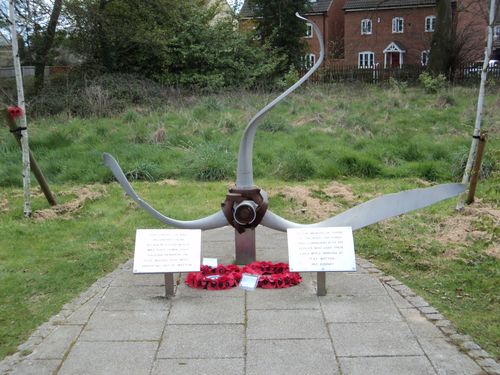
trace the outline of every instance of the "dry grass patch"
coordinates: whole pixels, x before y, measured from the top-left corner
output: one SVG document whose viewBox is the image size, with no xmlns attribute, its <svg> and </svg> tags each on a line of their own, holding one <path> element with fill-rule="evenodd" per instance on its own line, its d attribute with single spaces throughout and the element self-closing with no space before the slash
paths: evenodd
<svg viewBox="0 0 500 375">
<path fill-rule="evenodd" d="M 33 212 L 33 218 L 36 220 L 69 219 L 73 218 L 73 215 L 81 209 L 87 201 L 93 201 L 106 194 L 106 187 L 102 185 L 90 185 L 86 186 L 73 188 L 67 191 L 60 192 L 57 194 L 64 196 L 76 196 L 76 198 L 64 203 L 45 209 Z"/>
</svg>

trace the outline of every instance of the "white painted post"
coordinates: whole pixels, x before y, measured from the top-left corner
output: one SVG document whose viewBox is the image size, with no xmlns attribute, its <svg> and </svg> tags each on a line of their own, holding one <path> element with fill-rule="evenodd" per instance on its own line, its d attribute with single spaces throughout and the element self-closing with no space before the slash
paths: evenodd
<svg viewBox="0 0 500 375">
<path fill-rule="evenodd" d="M 11 31 L 11 38 L 13 61 L 15 72 L 17 90 L 18 100 L 18 107 L 22 109 L 22 115 L 20 118 L 21 135 L 22 157 L 22 161 L 23 167 L 22 171 L 23 181 L 24 203 L 24 217 L 31 217 L 30 173 L 30 163 L 28 137 L 27 126 L 25 102 L 24 95 L 22 74 L 19 56 L 16 25 L 15 10 L 15 0 L 9 0 L 9 16 Z"/>
<path fill-rule="evenodd" d="M 483 67 L 481 73 L 481 79 L 478 98 L 475 124 L 471 146 L 462 181 L 462 184 L 469 184 L 471 172 L 474 162 L 479 142 L 481 126 L 481 122 L 484 104 L 485 87 L 487 76 L 487 71 L 493 44 L 493 35 L 494 23 L 496 12 L 496 2 L 499 0 L 490 0 L 490 5 L 488 25 L 487 45 L 485 49 Z M 459 196 L 459 199 L 456 206 L 456 210 L 462 210 L 464 207 L 465 196 L 468 194 L 464 193 Z"/>
</svg>

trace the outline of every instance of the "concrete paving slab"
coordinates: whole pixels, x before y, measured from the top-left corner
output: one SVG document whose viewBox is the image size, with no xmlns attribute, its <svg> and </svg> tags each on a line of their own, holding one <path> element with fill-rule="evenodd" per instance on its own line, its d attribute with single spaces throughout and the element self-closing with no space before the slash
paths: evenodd
<svg viewBox="0 0 500 375">
<path fill-rule="evenodd" d="M 135 340 L 139 341 L 144 340 L 159 340 L 161 336 L 167 317 L 167 311 L 96 311 L 92 316 L 82 333 L 80 339 L 83 341 L 126 341 Z"/>
<path fill-rule="evenodd" d="M 169 305 L 164 297 L 165 293 L 165 289 L 164 286 L 123 286 L 118 287 L 109 287 L 102 299 L 98 309 L 109 311 L 142 311 L 169 310 Z"/>
<path fill-rule="evenodd" d="M 153 365 L 154 356 L 158 345 L 158 342 L 89 342 L 79 341 L 73 348 L 64 362 L 57 375 L 109 375 L 113 374 L 128 375 L 148 375 Z"/>
<path fill-rule="evenodd" d="M 46 338 L 39 344 L 30 356 L 31 359 L 63 359 L 71 344 L 76 341 L 84 326 L 72 326 L 66 325 L 64 326 L 59 326 Z"/>
<path fill-rule="evenodd" d="M 328 333 L 324 323 L 322 314 L 320 310 L 247 310 L 247 339 L 299 339 L 322 338 L 328 338 Z"/>
<path fill-rule="evenodd" d="M 212 375 L 219 374 L 244 375 L 244 359 L 240 358 L 214 359 L 190 359 L 159 359 L 156 363 L 151 375 Z"/>
<path fill-rule="evenodd" d="M 408 324 L 411 330 L 417 337 L 426 338 L 443 337 L 441 332 L 434 324 L 429 321 L 416 309 L 412 308 L 413 309 L 401 309 L 400 311 L 405 320 Z"/>
<path fill-rule="evenodd" d="M 182 274 L 181 282 L 177 288 L 175 299 L 179 299 L 185 297 L 192 297 L 206 299 L 225 297 L 238 298 L 245 299 L 245 290 L 241 288 L 235 287 L 230 289 L 213 291 L 204 289 L 197 289 L 189 287 L 185 284 L 185 280 L 186 274 Z"/>
<path fill-rule="evenodd" d="M 331 272 L 326 274 L 326 284 L 328 295 L 386 295 L 387 293 L 381 282 L 375 277 L 368 274 L 352 273 L 335 273 Z"/>
<path fill-rule="evenodd" d="M 484 375 L 484 373 L 478 365 L 470 358 L 459 351 L 456 346 L 448 342 L 443 338 L 419 338 L 419 342 L 423 349 L 426 353 L 439 375 L 443 374 L 448 375 Z"/>
<path fill-rule="evenodd" d="M 388 294 L 393 301 L 397 308 L 401 309 L 405 309 L 412 308 L 414 307 L 404 298 L 398 293 L 392 289 L 389 285 L 384 285 L 385 288 Z"/>
<path fill-rule="evenodd" d="M 339 368 L 330 340 L 323 340 L 249 340 L 247 347 L 247 364 L 246 375 L 253 375 L 271 374 L 275 375 L 302 375 L 306 374 L 323 375 L 330 375 L 339 374 Z"/>
<path fill-rule="evenodd" d="M 9 375 L 51 375 L 55 373 L 61 362 L 60 360 L 26 360 L 13 370 L 15 371 L 9 373 Z"/>
<path fill-rule="evenodd" d="M 427 375 L 437 375 L 428 359 L 424 356 L 418 356 L 416 357 L 369 357 L 341 358 L 339 359 L 342 375 Z"/>
<path fill-rule="evenodd" d="M 405 322 L 392 322 L 390 323 L 334 323 L 329 325 L 330 332 L 336 352 L 339 357 L 388 356 L 420 356 L 424 354 L 415 338 Z"/>
<path fill-rule="evenodd" d="M 157 357 L 160 358 L 227 358 L 244 357 L 244 340 L 245 328 L 242 324 L 234 325 L 225 325 L 220 324 L 216 325 L 167 325 Z"/>
<path fill-rule="evenodd" d="M 173 303 L 167 324 L 244 324 L 244 298 L 219 297 L 219 298 L 214 297 L 209 300 L 196 297 L 174 297 Z"/>
<path fill-rule="evenodd" d="M 256 289 L 255 291 L 247 293 L 247 309 L 252 310 L 267 310 L 272 309 L 276 310 L 283 309 L 320 309 L 319 298 L 315 295 L 316 291 L 311 282 L 307 283 L 303 283 L 286 289 L 273 289 L 269 290 L 263 289 Z"/>
<path fill-rule="evenodd" d="M 116 287 L 123 286 L 121 287 L 138 286 L 164 286 L 164 274 L 134 274 L 128 270 L 118 274 L 111 283 L 110 286 Z"/>
<path fill-rule="evenodd" d="M 327 323 L 346 323 L 393 322 L 402 321 L 402 318 L 398 310 L 393 303 L 392 299 L 386 295 L 375 296 L 371 295 L 360 295 L 354 296 L 350 295 L 336 296 L 327 296 L 329 295 L 320 298 L 321 303 Z"/>
</svg>

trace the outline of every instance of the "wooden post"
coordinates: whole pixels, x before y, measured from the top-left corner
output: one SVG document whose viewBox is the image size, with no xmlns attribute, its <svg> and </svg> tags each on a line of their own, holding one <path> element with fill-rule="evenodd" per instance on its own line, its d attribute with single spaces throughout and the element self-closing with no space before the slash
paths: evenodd
<svg viewBox="0 0 500 375">
<path fill-rule="evenodd" d="M 474 202 L 474 197 L 477 186 L 477 183 L 480 175 L 482 160 L 484 152 L 485 144 L 486 144 L 487 136 L 486 132 L 482 132 L 479 138 L 479 142 L 475 160 L 473 170 L 469 187 L 468 194 L 466 201 L 467 204 L 470 204 Z"/>
<path fill-rule="evenodd" d="M 30 168 L 38 182 L 48 202 L 52 206 L 58 205 L 51 192 L 49 187 L 42 172 L 37 163 L 30 149 L 29 154 Z M 19 131 L 15 131 L 17 127 L 14 118 L 13 120 L 6 109 L 4 112 L 7 124 L 15 138 L 19 146 L 22 147 L 21 140 L 21 135 Z"/>
</svg>

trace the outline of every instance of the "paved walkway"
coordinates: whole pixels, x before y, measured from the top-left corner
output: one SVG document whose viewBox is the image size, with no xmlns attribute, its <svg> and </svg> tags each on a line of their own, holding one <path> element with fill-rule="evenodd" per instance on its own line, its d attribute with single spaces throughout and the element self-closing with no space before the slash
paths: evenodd
<svg viewBox="0 0 500 375">
<path fill-rule="evenodd" d="M 303 283 L 290 289 L 245 291 L 237 288 L 227 291 L 203 291 L 190 289 L 184 285 L 184 274 L 173 298 L 164 299 L 163 275 L 133 275 L 131 260 L 97 282 L 87 291 L 63 308 L 61 312 L 39 328 L 26 343 L 20 346 L 20 352 L 0 363 L 0 374 L 114 375 L 207 374 L 237 374 L 255 375 L 272 374 L 417 375 L 455 375 L 498 374 L 500 367 L 467 336 L 458 335 L 449 322 L 421 298 L 392 277 L 385 276 L 368 262 L 358 259 L 358 272 L 327 274 L 328 296 L 317 297 L 315 293 L 315 274 L 303 274 Z M 220 263 L 228 264 L 234 255 L 232 230 L 227 228 L 203 233 L 202 248 L 204 256 L 217 257 Z M 287 261 L 286 236 L 281 233 L 259 228 L 257 234 L 258 260 Z"/>
</svg>

